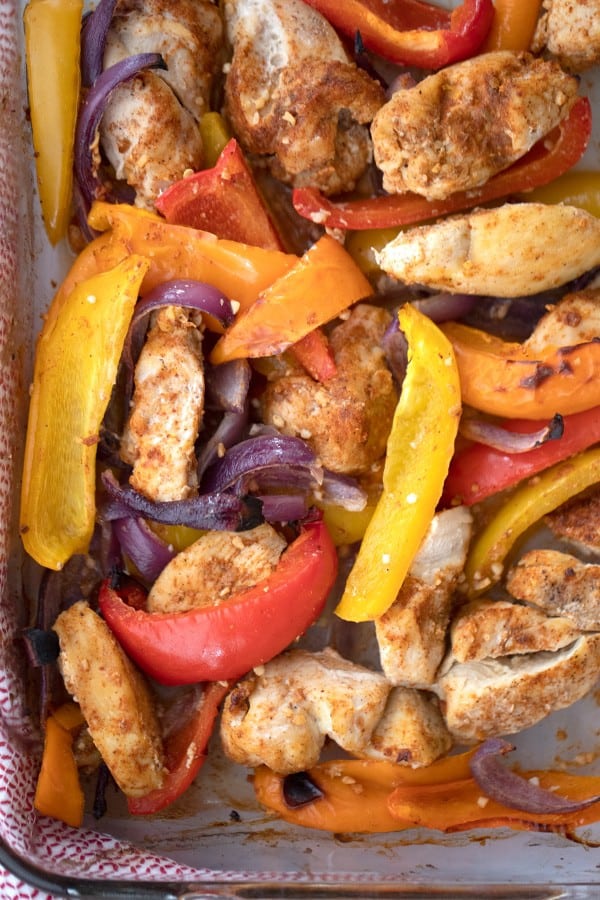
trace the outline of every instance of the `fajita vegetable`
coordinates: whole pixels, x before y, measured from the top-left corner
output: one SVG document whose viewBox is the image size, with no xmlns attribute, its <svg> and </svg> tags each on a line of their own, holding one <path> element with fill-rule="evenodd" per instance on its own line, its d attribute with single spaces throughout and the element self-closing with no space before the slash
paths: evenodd
<svg viewBox="0 0 600 900">
<path fill-rule="evenodd" d="M 102 0 L 83 27 L 81 46 L 65 32 L 68 66 L 81 54 L 81 91 L 74 147 L 62 124 L 60 145 L 74 158 L 75 189 L 70 207 L 64 165 L 53 216 L 66 222 L 79 251 L 55 297 L 38 338 L 20 513 L 24 546 L 60 594 L 75 570 L 82 596 L 64 598 L 53 622 L 64 688 L 80 703 L 65 705 L 63 692 L 46 697 L 45 747 L 35 803 L 38 811 L 78 826 L 85 817 L 77 772 L 86 742 L 103 756 L 132 816 L 157 814 L 181 799 L 217 742 L 230 762 L 253 770 L 257 801 L 289 822 L 332 832 L 382 832 L 419 827 L 443 831 L 500 826 L 562 831 L 598 820 L 597 778 L 535 771 L 543 787 L 534 788 L 498 760 L 509 748 L 502 739 L 585 697 L 600 674 L 598 567 L 584 554 L 597 553 L 599 292 L 593 252 L 595 172 L 571 172 L 591 146 L 592 106 L 579 79 L 580 49 L 554 51 L 556 22 L 544 7 L 466 0 L 451 12 L 420 0 L 362 0 L 344 5 L 313 0 L 261 0 L 258 12 L 247 0 L 181 2 L 177 48 L 164 36 L 173 11 L 160 1 L 149 8 Z M 561 556 L 527 568 L 537 599 L 527 605 L 510 593 L 523 544 L 547 516 Z M 563 268 L 565 230 L 580 226 L 588 240 L 574 264 Z M 347 659 L 345 637 L 374 622 L 366 654 Z M 556 234 L 540 236 L 546 202 L 557 203 Z M 476 268 L 478 295 L 457 293 L 458 266 L 466 279 Z M 577 573 L 586 610 L 575 608 L 568 572 Z M 326 742 L 341 748 L 346 758 L 322 762 Z M 495 241 L 475 240 L 475 221 L 484 231 L 493 220 Z M 518 272 L 502 254 L 516 244 L 523 263 Z M 548 268 L 551 290 L 540 295 L 536 274 Z M 41 104 L 29 53 L 32 110 Z M 423 265 L 424 278 L 409 278 L 412 263 Z M 478 665 L 486 674 L 485 690 L 477 690 Z"/>
</svg>

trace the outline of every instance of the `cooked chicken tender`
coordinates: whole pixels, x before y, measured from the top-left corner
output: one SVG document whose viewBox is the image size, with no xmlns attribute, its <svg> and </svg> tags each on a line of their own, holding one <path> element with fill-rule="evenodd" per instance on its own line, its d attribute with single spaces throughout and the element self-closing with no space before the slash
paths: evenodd
<svg viewBox="0 0 600 900">
<path fill-rule="evenodd" d="M 451 655 L 459 662 L 468 662 L 519 654 L 558 650 L 569 645 L 580 636 L 580 632 L 571 619 L 559 616 L 548 616 L 539 609 L 502 600 L 495 601 L 480 599 L 463 606 L 453 619 L 451 629 Z"/>
<path fill-rule="evenodd" d="M 311 446 L 325 467 L 340 473 L 351 474 L 366 473 L 384 454 L 398 398 L 398 394 L 381 345 L 384 333 L 391 321 L 391 315 L 385 310 L 362 303 L 353 309 L 348 319 L 332 330 L 329 341 L 337 364 L 337 374 L 323 385 L 304 374 L 284 375 L 268 384 L 261 398 L 262 420 L 287 435 L 300 436 Z"/>
<path fill-rule="evenodd" d="M 600 289 L 589 289 L 568 294 L 555 305 L 550 307 L 547 313 L 540 319 L 530 337 L 523 344 L 534 353 L 541 353 L 548 347 L 568 347 L 600 339 Z"/>
<path fill-rule="evenodd" d="M 105 67 L 121 59 L 140 53 L 160 53 L 168 68 L 159 74 L 170 87 L 182 105 L 199 121 L 202 115 L 209 110 L 213 82 L 223 63 L 224 29 L 218 9 L 210 0 L 178 0 L 176 6 L 169 0 L 119 0 L 108 31 L 105 54 Z"/>
<path fill-rule="evenodd" d="M 223 6 L 228 36 L 234 50 L 225 88 L 226 110 L 235 132 L 246 151 L 265 158 L 274 177 L 295 186 L 311 185 L 329 193 L 351 190 L 371 159 L 372 151 L 367 125 L 385 98 L 380 85 L 352 63 L 335 31 L 321 14 L 300 0 L 225 0 Z"/>
<path fill-rule="evenodd" d="M 571 705 L 581 698 L 593 688 L 600 674 L 600 635 L 582 636 L 571 645 L 554 653 L 539 653 L 466 663 L 455 663 L 439 680 L 437 689 L 444 708 L 446 723 L 454 738 L 468 743 L 492 737 L 513 734 L 533 725 L 551 713 Z"/>
<path fill-rule="evenodd" d="M 202 142 L 195 119 L 179 102 L 171 89 L 162 78 L 150 71 L 146 71 L 116 88 L 110 95 L 100 127 L 100 143 L 119 180 L 125 180 L 135 191 L 135 205 L 153 211 L 155 198 L 172 183 L 181 178 L 187 169 L 198 170 L 202 163 Z"/>
<path fill-rule="evenodd" d="M 360 753 L 362 757 L 387 760 L 415 768 L 429 765 L 450 750 L 453 742 L 440 711 L 437 698 L 424 692 L 408 688 L 395 687 L 390 692 L 383 716 L 372 733 L 370 741 Z"/>
<path fill-rule="evenodd" d="M 534 604 L 550 615 L 567 617 L 578 628 L 585 631 L 600 631 L 600 565 L 588 564 L 582 562 L 572 555 L 555 550 L 540 549 L 527 552 L 509 572 L 506 583 L 507 589 L 515 598 Z"/>
<path fill-rule="evenodd" d="M 600 490 L 596 489 L 590 494 L 578 496 L 547 515 L 544 520 L 555 536 L 573 545 L 581 554 L 600 554 Z"/>
<path fill-rule="evenodd" d="M 390 193 L 414 192 L 432 200 L 444 199 L 456 191 L 473 189 L 482 185 L 492 176 L 515 162 L 567 115 L 579 89 L 577 79 L 566 74 L 557 63 L 534 58 L 531 54 L 500 51 L 483 54 L 448 67 L 425 78 L 414 86 L 399 89 L 374 117 L 371 127 L 375 161 L 383 173 L 383 186 Z"/>
<path fill-rule="evenodd" d="M 139 797 L 162 786 L 166 771 L 164 765 L 162 741 L 150 691 L 143 677 L 134 667 L 126 656 L 103 619 L 94 612 L 85 601 L 79 601 L 60 614 L 53 627 L 58 634 L 60 647 L 59 664 L 67 690 L 80 705 L 92 739 L 121 790 L 129 797 Z"/>
<path fill-rule="evenodd" d="M 563 67 L 572 72 L 580 72 L 600 62 L 600 0 L 544 0 L 543 6 L 544 11 L 539 20 L 531 47 L 534 52 L 539 53 L 545 50 L 557 58 Z"/>
<path fill-rule="evenodd" d="M 384 676 L 345 660 L 330 648 L 317 653 L 293 650 L 279 656 L 237 684 L 225 700 L 221 724 L 221 740 L 226 754 L 234 761 L 250 767 L 265 764 L 275 771 L 284 774 L 300 771 L 313 765 L 318 761 L 326 736 L 348 751 L 356 754 L 367 744 L 376 725 L 382 717 L 390 687 Z"/>
<path fill-rule="evenodd" d="M 263 524 L 254 529 L 239 533 L 216 531 L 207 533 L 187 548 L 177 554 L 163 570 L 148 593 L 147 610 L 153 613 L 176 613 L 207 605 L 214 606 L 235 594 L 252 587 L 271 574 L 277 565 L 286 544 L 282 537 L 269 525 Z"/>
<path fill-rule="evenodd" d="M 383 615 L 374 621 L 381 665 L 387 678 L 393 684 L 428 688 L 434 683 L 440 664 L 446 652 L 447 635 L 454 590 L 465 563 L 472 527 L 472 515 L 466 507 L 456 507 L 437 514 L 434 519 L 394 603 Z"/>
<path fill-rule="evenodd" d="M 194 447 L 202 419 L 204 399 L 204 378 L 201 351 L 201 332 L 186 312 L 179 307 L 165 307 L 154 314 L 149 332 L 135 369 L 135 387 L 131 414 L 121 442 L 121 457 L 133 466 L 130 484 L 151 500 L 160 501 L 184 499 L 197 487 L 196 462 Z"/>
<path fill-rule="evenodd" d="M 377 254 L 381 268 L 401 281 L 410 284 L 422 284 L 435 289 L 492 296 L 512 297 L 529 295 L 562 285 L 600 264 L 600 220 L 581 209 L 564 205 L 531 203 L 505 204 L 498 208 L 476 210 L 468 214 L 450 217 L 437 223 L 409 229 L 401 233 Z"/>
</svg>

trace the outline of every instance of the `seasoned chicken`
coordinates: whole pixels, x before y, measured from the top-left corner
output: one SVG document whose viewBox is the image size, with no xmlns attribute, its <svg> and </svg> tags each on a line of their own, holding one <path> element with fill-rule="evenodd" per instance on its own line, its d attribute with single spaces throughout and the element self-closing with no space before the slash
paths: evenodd
<svg viewBox="0 0 600 900">
<path fill-rule="evenodd" d="M 280 655 L 237 684 L 225 700 L 221 724 L 221 739 L 226 755 L 240 764 L 252 767 L 264 764 L 282 774 L 300 771 L 317 763 L 327 736 L 351 753 L 357 753 L 367 744 L 376 725 L 381 718 L 391 686 L 382 675 L 345 660 L 330 648 L 317 653 L 296 649 Z"/>
<path fill-rule="evenodd" d="M 233 56 L 226 81 L 226 110 L 235 132 L 246 151 L 265 158 L 274 177 L 295 186 L 313 185 L 328 193 L 351 190 L 371 159 L 371 142 L 366 126 L 385 99 L 380 85 L 352 63 L 335 31 L 321 14 L 300 0 L 224 0 L 223 6 L 228 37 L 233 47 Z"/>
<path fill-rule="evenodd" d="M 374 621 L 381 664 L 384 672 L 392 684 L 428 688 L 434 683 L 438 669 L 446 650 L 447 632 L 451 612 L 454 589 L 464 566 L 472 529 L 472 517 L 467 507 L 456 507 L 437 514 L 434 519 L 395 601 L 385 614 Z"/>
<path fill-rule="evenodd" d="M 543 7 L 544 11 L 539 20 L 531 47 L 534 52 L 539 53 L 545 50 L 557 58 L 564 68 L 573 72 L 580 72 L 600 62 L 600 0 L 544 0 Z"/>
<path fill-rule="evenodd" d="M 240 533 L 216 531 L 208 532 L 190 546 L 179 553 L 168 563 L 152 586 L 147 599 L 148 612 L 159 613 L 182 612 L 205 605 L 216 605 L 233 595 L 249 588 L 270 575 L 278 563 L 286 543 L 271 526 L 264 524 L 254 529 Z"/>
<path fill-rule="evenodd" d="M 557 63 L 534 58 L 531 54 L 500 51 L 480 55 L 446 68 L 424 79 L 414 86 L 399 89 L 374 117 L 371 128 L 375 161 L 383 173 L 383 186 L 390 193 L 414 192 L 432 200 L 444 199 L 456 191 L 476 188 L 521 157 L 567 115 L 579 89 L 577 79 L 566 74 Z"/>
<path fill-rule="evenodd" d="M 592 493 L 578 496 L 547 515 L 544 520 L 555 536 L 572 544 L 582 554 L 600 554 L 600 489 L 595 489 Z"/>
<path fill-rule="evenodd" d="M 408 284 L 421 284 L 441 290 L 504 297 L 525 296 L 562 285 L 600 264 L 600 220 L 581 209 L 564 205 L 548 205 L 531 202 L 510 204 L 451 217 L 437 223 L 409 229 L 401 233 L 377 254 L 380 266 L 388 273 Z"/>
<path fill-rule="evenodd" d="M 318 383 L 304 373 L 285 375 L 268 384 L 261 398 L 262 420 L 285 434 L 302 436 L 313 449 L 324 466 L 334 471 L 349 474 L 366 473 L 384 453 L 398 399 L 398 395 L 381 346 L 383 336 L 392 316 L 384 310 L 364 303 L 353 308 L 348 319 L 332 330 L 329 341 L 337 364 L 337 374 L 325 384 Z"/>
<path fill-rule="evenodd" d="M 463 606 L 453 619 L 451 627 L 451 656 L 459 662 L 468 662 L 513 655 L 557 650 L 570 644 L 580 636 L 580 632 L 570 619 L 559 616 L 548 616 L 539 609 L 502 600 L 495 601 L 480 599 Z"/>
<path fill-rule="evenodd" d="M 144 679 L 128 659 L 103 619 L 94 612 L 85 601 L 79 601 L 60 614 L 53 627 L 58 634 L 60 647 L 59 664 L 66 687 L 80 706 L 93 741 L 121 790 L 129 797 L 138 797 L 162 786 L 165 775 L 162 740 L 150 692 Z"/>
<path fill-rule="evenodd" d="M 469 743 L 490 737 L 513 734 L 533 725 L 554 711 L 567 707 L 580 699 L 593 688 L 600 674 L 600 635 L 582 636 L 569 646 L 553 653 L 542 652 L 467 663 L 454 663 L 439 680 L 437 690 L 443 705 L 446 722 L 451 734 L 458 740 Z"/>
<path fill-rule="evenodd" d="M 553 550 L 538 549 L 527 552 L 509 572 L 506 583 L 507 589 L 517 599 L 531 603 L 540 608 L 550 615 L 567 617 L 578 628 L 585 631 L 600 631 L 600 565 L 588 564 L 582 562 L 572 555 Z"/>
<path fill-rule="evenodd" d="M 541 352 L 549 346 L 568 347 L 600 339 L 600 289 L 590 289 L 568 294 L 548 311 L 539 321 L 530 337 L 523 344 L 534 353 Z"/>
<path fill-rule="evenodd" d="M 121 457 L 133 466 L 130 484 L 153 501 L 185 499 L 197 485 L 196 464 L 194 446 L 202 419 L 204 399 L 204 378 L 201 351 L 201 331 L 183 309 L 173 306 L 158 310 L 152 317 L 152 323 L 135 369 L 135 387 L 131 414 L 121 442 Z"/>
<path fill-rule="evenodd" d="M 376 726 L 367 745 L 359 752 L 364 758 L 386 759 L 399 764 L 415 768 L 429 765 L 442 755 L 450 750 L 453 742 L 440 711 L 437 699 L 432 695 L 410 688 L 394 687 L 391 691 L 382 717 Z"/>
</svg>

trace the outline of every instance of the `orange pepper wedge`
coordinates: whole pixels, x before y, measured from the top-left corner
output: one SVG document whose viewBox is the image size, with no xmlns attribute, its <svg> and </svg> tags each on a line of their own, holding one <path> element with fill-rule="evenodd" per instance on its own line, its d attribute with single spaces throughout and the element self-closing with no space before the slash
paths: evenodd
<svg viewBox="0 0 600 900">
<path fill-rule="evenodd" d="M 82 824 L 84 809 L 84 795 L 79 780 L 78 769 L 72 747 L 75 733 L 84 723 L 78 707 L 72 703 L 67 703 L 55 711 L 46 721 L 43 757 L 34 799 L 34 807 L 40 813 L 59 820 L 73 827 L 78 827 Z"/>
<path fill-rule="evenodd" d="M 370 284 L 346 250 L 332 237 L 324 235 L 297 261 L 294 267 L 261 292 L 255 303 L 233 323 L 214 348 L 210 361 L 216 364 L 239 358 L 270 356 L 282 352 L 321 325 L 333 319 L 354 303 L 372 293 Z"/>
<path fill-rule="evenodd" d="M 259 294 L 292 269 L 298 263 L 298 257 L 276 250 L 268 250 L 228 240 L 218 239 L 215 235 L 185 226 L 171 225 L 156 215 L 124 204 L 111 204 L 97 201 L 93 204 L 88 220 L 91 227 L 99 231 L 112 230 L 112 240 L 119 246 L 126 246 L 129 252 L 146 257 L 150 264 L 142 286 L 142 295 L 165 281 L 186 278 L 208 282 L 239 303 L 242 311 L 254 303 Z"/>
<path fill-rule="evenodd" d="M 565 415 L 584 411 L 600 404 L 600 342 L 596 340 L 562 348 L 549 345 L 542 354 L 532 352 L 524 345 L 510 342 L 468 326 L 453 322 L 439 326 L 453 346 L 458 367 L 463 402 L 483 412 L 508 418 L 524 418 L 539 419 L 550 418 L 557 413 Z"/>
<path fill-rule="evenodd" d="M 494 0 L 495 11 L 490 31 L 479 52 L 486 52 L 500 50 L 525 51 L 529 50 L 539 16 L 540 9 L 542 4 L 541 0 Z"/>
</svg>

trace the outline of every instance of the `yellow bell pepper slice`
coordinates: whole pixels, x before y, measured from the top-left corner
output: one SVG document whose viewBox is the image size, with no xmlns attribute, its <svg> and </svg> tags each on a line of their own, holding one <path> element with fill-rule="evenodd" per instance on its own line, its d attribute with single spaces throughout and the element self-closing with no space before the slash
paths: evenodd
<svg viewBox="0 0 600 900">
<path fill-rule="evenodd" d="M 56 244 L 65 234 L 69 217 L 72 181 L 73 152 L 80 83 L 80 32 L 83 0 L 30 0 L 24 14 L 27 73 L 33 144 L 35 152 L 38 186 L 45 228 L 52 244 Z"/>
<path fill-rule="evenodd" d="M 461 410 L 460 387 L 457 367 L 451 344 L 433 322 L 409 304 L 399 310 L 400 327 L 408 340 L 408 365 L 388 442 L 383 478 L 383 491 L 368 526 L 341 600 L 334 612 L 347 621 L 367 621 L 382 615 L 393 603 L 430 524 L 440 497 L 453 453 Z"/>
<path fill-rule="evenodd" d="M 111 270 L 94 276 L 78 284 L 66 298 L 61 297 L 59 314 L 51 308 L 38 341 L 27 432 L 21 499 L 20 529 L 25 549 L 41 565 L 58 571 L 74 553 L 86 551 L 93 532 L 95 513 L 95 462 L 99 428 L 110 398 L 125 337 L 148 262 L 139 256 L 132 255 Z"/>
<path fill-rule="evenodd" d="M 511 549 L 522 535 L 545 515 L 590 486 L 600 481 L 600 448 L 593 448 L 556 465 L 535 477 L 514 492 L 479 534 L 471 548 L 465 568 L 466 581 L 471 595 L 479 594 L 501 579 L 504 569 L 505 560 Z"/>
<path fill-rule="evenodd" d="M 600 217 L 600 171 L 568 171 L 547 185 L 535 189 L 521 196 L 529 202 L 537 202 L 553 204 L 559 203 L 583 209 L 596 217 Z"/>
<path fill-rule="evenodd" d="M 211 168 L 215 166 L 221 153 L 229 141 L 232 135 L 224 118 L 218 112 L 212 111 L 203 115 L 200 121 L 199 126 L 203 149 L 203 168 Z"/>
</svg>

